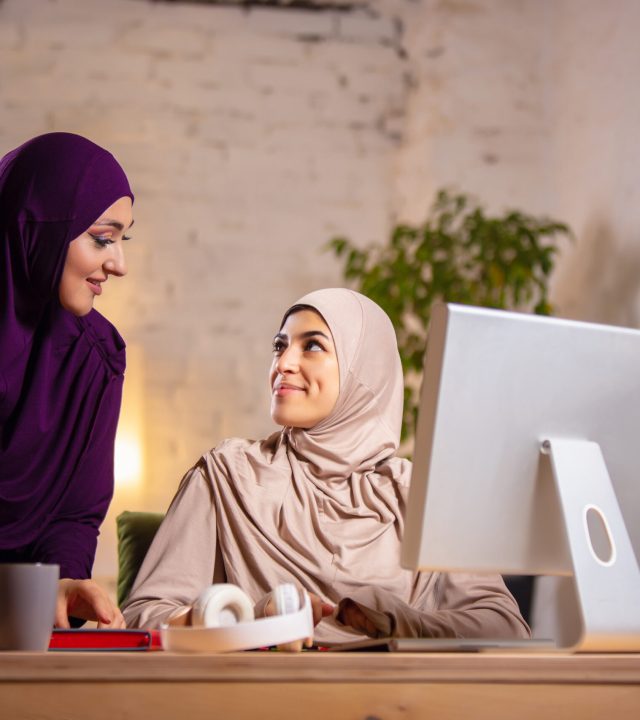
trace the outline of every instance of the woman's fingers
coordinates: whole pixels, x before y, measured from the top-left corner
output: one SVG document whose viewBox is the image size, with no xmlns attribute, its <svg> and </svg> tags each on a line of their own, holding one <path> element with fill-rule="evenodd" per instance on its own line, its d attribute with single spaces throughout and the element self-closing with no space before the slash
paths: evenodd
<svg viewBox="0 0 640 720">
<path fill-rule="evenodd" d="M 56 607 L 54 625 L 59 628 L 65 629 L 69 629 L 70 625 L 69 624 L 67 609 L 67 598 L 64 586 L 59 583 L 56 603 Z"/>
<path fill-rule="evenodd" d="M 342 610 L 339 618 L 342 623 L 350 626 L 355 630 L 364 634 L 375 637 L 377 633 L 377 629 L 371 621 L 354 603 L 350 602 L 345 604 Z"/>
<path fill-rule="evenodd" d="M 99 628 L 111 628 L 120 629 L 126 627 L 124 619 L 120 611 L 103 589 L 92 580 L 63 579 L 59 581 L 58 600 L 56 615 L 56 626 L 61 627 L 69 627 L 68 616 L 72 615 L 87 620 L 96 620 Z"/>
<path fill-rule="evenodd" d="M 323 602 L 319 596 L 313 593 L 309 592 L 308 595 L 311 606 L 314 626 L 318 624 L 322 618 L 332 614 L 335 608 L 331 604 Z M 276 605 L 272 596 L 265 606 L 264 612 L 267 617 L 276 614 Z M 301 590 L 300 608 L 304 602 L 304 591 Z"/>
<path fill-rule="evenodd" d="M 121 615 L 119 609 L 115 606 L 102 588 L 91 580 L 81 580 L 77 587 L 77 592 L 82 599 L 89 612 L 93 617 L 87 619 L 94 619 L 98 621 L 98 627 L 114 627 L 114 624 Z"/>
<path fill-rule="evenodd" d="M 330 615 L 334 612 L 335 608 L 335 606 L 328 603 L 327 603 L 322 602 L 322 617 L 325 617 Z"/>
<path fill-rule="evenodd" d="M 303 640 L 297 640 L 278 645 L 277 648 L 279 651 L 290 652 L 301 652 L 303 645 Z"/>
<path fill-rule="evenodd" d="M 311 603 L 314 626 L 318 624 L 322 618 L 331 614 L 334 610 L 334 606 L 328 603 L 323 602 L 321 598 L 313 593 L 309 593 L 309 598 Z"/>
<path fill-rule="evenodd" d="M 311 607 L 314 626 L 318 624 L 321 620 L 334 612 L 335 608 L 332 604 L 324 602 L 318 595 L 310 592 L 307 593 Z M 285 650 L 291 652 L 299 652 L 303 647 L 312 647 L 313 643 L 313 637 L 308 637 L 303 640 L 290 643 L 286 643 L 278 646 L 278 650 Z M 272 596 L 264 607 L 264 612 L 265 616 L 272 616 L 276 614 L 276 604 Z M 300 595 L 301 607 L 304 602 L 304 591 L 300 589 Z"/>
<path fill-rule="evenodd" d="M 119 609 L 115 608 L 113 615 L 109 621 L 98 621 L 98 628 L 115 629 L 126 629 L 126 623 Z"/>
</svg>

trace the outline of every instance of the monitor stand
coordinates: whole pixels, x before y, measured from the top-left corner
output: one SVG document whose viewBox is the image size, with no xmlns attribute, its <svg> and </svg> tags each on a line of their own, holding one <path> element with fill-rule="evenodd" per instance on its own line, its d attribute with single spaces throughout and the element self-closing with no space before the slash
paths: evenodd
<svg viewBox="0 0 640 720">
<path fill-rule="evenodd" d="M 571 558 L 573 582 L 580 616 L 575 617 L 575 603 L 560 601 L 559 616 L 560 637 L 556 640 L 561 647 L 581 652 L 640 652 L 640 573 L 634 552 L 599 445 L 591 441 L 550 438 L 542 443 L 542 452 L 548 455 L 557 490 Z"/>
</svg>

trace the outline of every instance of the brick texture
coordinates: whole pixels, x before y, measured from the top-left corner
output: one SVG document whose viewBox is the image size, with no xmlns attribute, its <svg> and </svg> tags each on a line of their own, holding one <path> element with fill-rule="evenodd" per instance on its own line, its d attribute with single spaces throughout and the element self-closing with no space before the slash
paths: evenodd
<svg viewBox="0 0 640 720">
<path fill-rule="evenodd" d="M 636 76 L 640 63 L 634 29 L 640 20 L 640 6 L 632 0 L 437 2 L 433 0 L 374 0 L 352 10 L 253 9 L 129 0 L 5 0 L 0 3 L 0 149 L 2 153 L 34 135 L 53 130 L 80 132 L 109 148 L 126 167 L 136 194 L 134 238 L 128 247 L 129 276 L 110 283 L 98 307 L 118 326 L 137 359 L 126 380 L 143 407 L 144 483 L 136 492 L 119 486 L 111 515 L 128 505 L 164 510 L 182 474 L 200 454 L 228 435 L 261 436 L 271 430 L 266 382 L 272 336 L 284 309 L 304 292 L 343 283 L 337 262 L 322 248 L 333 235 L 344 234 L 361 243 L 384 240 L 394 219 L 422 220 L 434 191 L 445 184 L 473 193 L 493 207 L 516 206 L 534 212 L 549 212 L 570 221 L 586 244 L 568 248 L 559 268 L 556 295 L 569 315 L 639 324 L 637 138 L 640 98 Z M 114 573 L 113 517 L 108 518 L 100 548 L 97 574 Z M 601 242 L 618 250 L 614 265 Z"/>
</svg>

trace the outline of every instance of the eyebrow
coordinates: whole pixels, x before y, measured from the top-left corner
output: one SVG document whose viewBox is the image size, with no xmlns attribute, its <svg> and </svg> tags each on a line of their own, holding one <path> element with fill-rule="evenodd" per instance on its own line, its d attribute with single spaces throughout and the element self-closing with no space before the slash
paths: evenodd
<svg viewBox="0 0 640 720">
<path fill-rule="evenodd" d="M 124 230 L 124 225 L 118 221 L 107 218 L 102 218 L 104 219 L 100 219 L 93 224 L 95 226 L 110 226 L 115 228 L 121 231 Z M 135 221 L 133 219 L 128 227 L 128 229 L 132 227 Z"/>
<path fill-rule="evenodd" d="M 299 336 L 302 339 L 307 339 L 319 335 L 323 337 L 329 341 L 331 341 L 331 338 L 323 332 L 318 330 L 312 330 L 301 333 Z M 274 340 L 280 339 L 283 340 L 288 340 L 289 336 L 285 333 L 280 332 L 275 335 Z"/>
</svg>

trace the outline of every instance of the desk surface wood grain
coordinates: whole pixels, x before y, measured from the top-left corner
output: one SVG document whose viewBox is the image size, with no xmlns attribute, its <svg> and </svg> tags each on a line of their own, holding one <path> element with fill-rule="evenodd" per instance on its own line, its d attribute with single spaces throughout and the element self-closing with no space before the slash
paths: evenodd
<svg viewBox="0 0 640 720">
<path fill-rule="evenodd" d="M 61 681 L 116 681 L 120 680 L 150 682 L 282 682 L 329 683 L 434 682 L 556 684 L 574 683 L 640 684 L 640 654 L 584 654 L 491 652 L 473 653 L 332 653 L 321 652 L 294 654 L 267 652 L 232 653 L 221 655 L 190 655 L 161 652 L 79 652 L 15 653 L 0 652 L 0 682 Z"/>
<path fill-rule="evenodd" d="M 210 720 L 216 718 L 275 720 L 497 720 L 595 720 L 612 717 L 616 720 L 640 719 L 640 655 L 582 655 L 503 653 L 394 654 L 390 653 L 305 653 L 297 655 L 269 652 L 236 653 L 225 655 L 182 655 L 159 652 L 103 653 L 57 653 L 40 654 L 0 653 L 0 715 L 8 720 L 131 720 L 147 717 L 157 720 Z"/>
</svg>

